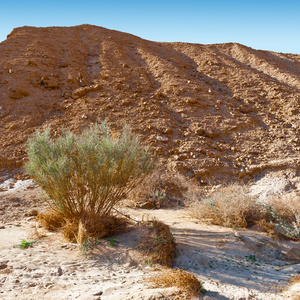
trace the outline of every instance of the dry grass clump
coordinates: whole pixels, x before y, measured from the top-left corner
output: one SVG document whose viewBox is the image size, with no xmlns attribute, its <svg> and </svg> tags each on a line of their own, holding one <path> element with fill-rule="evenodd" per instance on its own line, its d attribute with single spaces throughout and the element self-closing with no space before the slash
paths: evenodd
<svg viewBox="0 0 300 300">
<path fill-rule="evenodd" d="M 48 210 L 38 215 L 37 220 L 44 228 L 50 231 L 56 231 L 64 226 L 66 223 L 65 217 L 61 214 L 56 211 L 50 210 Z"/>
<path fill-rule="evenodd" d="M 300 240 L 300 200 L 299 196 L 291 193 L 284 196 L 271 196 L 262 201 L 252 196 L 247 193 L 247 187 L 236 183 L 225 186 L 219 186 L 206 195 L 201 195 L 194 194 L 190 202 L 190 208 L 192 216 L 198 218 L 207 223 L 228 227 L 247 228 L 255 225 L 256 227 L 268 232 L 271 236 L 276 237 Z"/>
<path fill-rule="evenodd" d="M 261 205 L 256 202 L 254 198 L 247 195 L 244 187 L 237 184 L 233 184 L 231 185 L 219 187 L 202 199 L 198 199 L 195 197 L 191 205 L 191 211 L 193 216 L 211 224 L 219 225 L 229 227 L 245 228 L 254 225 L 256 221 L 260 220 L 262 217 Z"/>
<path fill-rule="evenodd" d="M 146 176 L 143 182 L 136 188 L 131 192 L 130 197 L 135 203 L 142 202 L 152 202 L 156 208 L 171 207 L 177 206 L 183 204 L 184 196 L 190 184 L 184 176 L 180 174 L 170 171 L 166 170 L 162 167 L 157 167 L 155 171 Z"/>
<path fill-rule="evenodd" d="M 150 277 L 149 280 L 151 282 L 157 287 L 176 287 L 179 291 L 187 296 L 195 296 L 204 291 L 202 284 L 193 274 L 185 271 L 181 269 L 165 269 L 154 276 Z"/>
<path fill-rule="evenodd" d="M 87 236 L 90 238 L 103 238 L 118 234 L 127 231 L 131 223 L 127 218 L 114 215 L 102 216 L 101 220 L 97 215 L 90 215 L 87 217 L 80 220 L 76 219 L 77 218 L 71 219 L 67 218 L 57 212 L 58 211 L 49 210 L 45 212 L 38 215 L 38 220 L 44 228 L 48 230 L 53 231 L 61 230 L 65 238 L 70 241 L 74 242 L 83 240 L 82 235 Z M 86 240 L 86 236 L 84 239 Z"/>
<path fill-rule="evenodd" d="M 288 194 L 284 196 L 272 196 L 265 200 L 266 218 L 270 224 L 274 224 L 277 235 L 286 237 L 291 239 L 298 240 L 300 239 L 300 199 L 298 195 L 292 194 Z"/>
<path fill-rule="evenodd" d="M 144 241 L 140 243 L 139 247 L 150 262 L 159 264 L 165 266 L 171 267 L 172 261 L 175 257 L 176 253 L 176 243 L 174 238 L 170 230 L 169 226 L 160 221 L 152 220 L 145 223 L 149 230 L 148 235 Z"/>
</svg>

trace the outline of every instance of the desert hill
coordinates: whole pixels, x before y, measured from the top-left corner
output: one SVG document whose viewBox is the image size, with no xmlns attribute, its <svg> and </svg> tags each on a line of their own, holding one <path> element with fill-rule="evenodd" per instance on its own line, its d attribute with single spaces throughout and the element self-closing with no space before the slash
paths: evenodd
<svg viewBox="0 0 300 300">
<path fill-rule="evenodd" d="M 162 159 L 167 167 L 184 173 L 204 181 L 207 175 L 220 176 L 233 176 L 246 179 L 262 170 L 275 168 L 283 169 L 298 168 L 299 162 L 300 140 L 298 136 L 300 130 L 299 105 L 300 97 L 300 55 L 257 50 L 235 43 L 207 45 L 182 43 L 164 43 L 148 41 L 129 34 L 89 25 L 71 27 L 55 27 L 43 28 L 25 27 L 14 29 L 0 45 L 0 166 L 1 172 L 21 165 L 26 156 L 25 149 L 27 139 L 35 129 L 51 124 L 54 132 L 62 126 L 78 131 L 99 119 L 108 119 L 117 131 L 124 123 L 129 123 L 145 142 L 152 147 L 156 155 Z"/>
</svg>

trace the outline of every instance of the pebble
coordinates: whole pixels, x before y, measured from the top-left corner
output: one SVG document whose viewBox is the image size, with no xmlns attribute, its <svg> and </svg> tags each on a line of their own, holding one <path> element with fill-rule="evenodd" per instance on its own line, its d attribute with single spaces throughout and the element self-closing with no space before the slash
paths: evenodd
<svg viewBox="0 0 300 300">
<path fill-rule="evenodd" d="M 160 136 L 157 136 L 156 139 L 163 142 L 167 142 L 170 140 L 166 137 Z"/>
</svg>

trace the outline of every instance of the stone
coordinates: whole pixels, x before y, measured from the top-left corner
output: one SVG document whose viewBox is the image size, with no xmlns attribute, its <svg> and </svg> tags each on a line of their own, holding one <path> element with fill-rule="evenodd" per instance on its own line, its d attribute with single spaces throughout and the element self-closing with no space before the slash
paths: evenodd
<svg viewBox="0 0 300 300">
<path fill-rule="evenodd" d="M 20 89 L 13 89 L 11 90 L 12 94 L 10 94 L 10 98 L 15 99 L 20 99 L 29 95 L 29 94 L 26 90 Z"/>
<path fill-rule="evenodd" d="M 8 267 L 7 263 L 8 261 L 4 262 L 1 262 L 0 265 L 0 270 L 6 269 Z"/>
<path fill-rule="evenodd" d="M 76 100 L 90 92 L 99 90 L 103 88 L 104 87 L 100 84 L 94 84 L 94 85 L 83 87 L 77 89 L 72 93 L 72 97 L 75 101 Z"/>
<path fill-rule="evenodd" d="M 101 89 L 104 87 L 100 84 L 96 84 L 89 86 L 85 87 L 86 91 L 89 92 L 96 91 Z"/>
<path fill-rule="evenodd" d="M 50 89 L 57 89 L 59 86 L 58 82 L 54 80 L 50 80 L 50 79 L 48 80 L 43 80 L 42 83 L 45 87 L 45 88 Z"/>
<path fill-rule="evenodd" d="M 72 98 L 75 100 L 79 99 L 81 97 L 87 94 L 87 92 L 85 88 L 83 87 L 76 89 L 72 94 Z"/>
<path fill-rule="evenodd" d="M 30 211 L 28 215 L 29 216 L 37 216 L 39 212 L 37 211 L 39 210 L 34 209 Z"/>
<path fill-rule="evenodd" d="M 160 136 L 158 136 L 157 135 L 156 140 L 164 142 L 168 142 L 170 140 L 166 137 Z"/>
<path fill-rule="evenodd" d="M 193 98 L 188 98 L 187 100 L 186 98 L 186 103 L 189 104 L 196 104 L 198 102 L 197 99 Z"/>
<path fill-rule="evenodd" d="M 147 209 L 151 209 L 155 207 L 155 206 L 154 202 L 153 202 L 147 201 L 149 202 L 138 202 L 136 205 L 137 208 Z"/>
<path fill-rule="evenodd" d="M 83 87 L 88 85 L 88 83 L 83 73 L 80 72 L 78 75 L 77 79 L 80 85 Z"/>
</svg>

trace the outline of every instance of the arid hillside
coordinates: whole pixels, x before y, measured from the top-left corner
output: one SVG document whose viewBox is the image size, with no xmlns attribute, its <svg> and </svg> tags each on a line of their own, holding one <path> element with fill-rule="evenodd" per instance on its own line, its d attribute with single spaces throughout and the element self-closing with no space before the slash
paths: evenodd
<svg viewBox="0 0 300 300">
<path fill-rule="evenodd" d="M 247 179 L 263 169 L 282 169 L 299 168 L 300 133 L 300 55 L 279 53 L 257 50 L 235 43 L 208 45 L 180 43 L 161 43 L 144 40 L 132 35 L 89 25 L 72 27 L 55 27 L 43 28 L 25 27 L 14 29 L 5 41 L 0 44 L 0 168 L 2 173 L 6 169 L 20 166 L 26 157 L 25 151 L 27 138 L 36 129 L 51 123 L 54 134 L 61 125 L 77 132 L 91 123 L 105 118 L 111 122 L 114 129 L 118 130 L 124 122 L 130 124 L 146 144 L 152 146 L 156 156 L 160 157 L 168 168 L 193 176 L 204 182 L 207 175 L 218 177 L 229 176 Z"/>
</svg>

